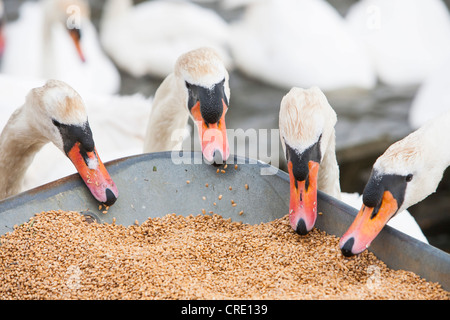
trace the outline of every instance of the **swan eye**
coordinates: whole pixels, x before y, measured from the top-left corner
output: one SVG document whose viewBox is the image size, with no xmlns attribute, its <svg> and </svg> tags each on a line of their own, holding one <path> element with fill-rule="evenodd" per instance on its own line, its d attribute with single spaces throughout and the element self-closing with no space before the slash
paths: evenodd
<svg viewBox="0 0 450 320">
<path fill-rule="evenodd" d="M 60 127 L 61 125 L 61 123 L 54 119 L 52 119 L 52 123 L 57 127 Z"/>
<path fill-rule="evenodd" d="M 413 175 L 412 174 L 408 174 L 405 179 L 407 183 L 408 182 L 409 182 L 413 179 Z"/>
</svg>

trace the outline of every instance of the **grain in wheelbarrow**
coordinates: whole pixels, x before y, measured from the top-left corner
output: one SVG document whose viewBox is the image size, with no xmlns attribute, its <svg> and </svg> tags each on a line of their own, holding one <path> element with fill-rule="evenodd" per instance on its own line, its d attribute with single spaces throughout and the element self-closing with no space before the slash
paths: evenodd
<svg viewBox="0 0 450 320">
<path fill-rule="evenodd" d="M 185 217 L 173 214 L 158 218 L 152 218 L 138 225 L 124 226 L 116 224 L 96 223 L 75 212 L 51 211 L 40 213 L 11 232 L 0 237 L 0 299 L 444 299 L 449 300 L 449 293 L 441 288 L 439 284 L 428 282 L 411 272 L 390 269 L 368 251 L 352 258 L 344 258 L 338 247 L 338 239 L 314 228 L 307 236 L 299 236 L 290 228 L 287 216 L 268 223 L 252 225 L 227 220 L 216 214 Z"/>
</svg>

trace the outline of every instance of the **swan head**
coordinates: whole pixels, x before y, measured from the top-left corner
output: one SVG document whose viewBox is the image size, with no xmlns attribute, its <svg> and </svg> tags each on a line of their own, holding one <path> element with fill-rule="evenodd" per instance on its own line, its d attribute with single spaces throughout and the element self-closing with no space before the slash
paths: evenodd
<svg viewBox="0 0 450 320">
<path fill-rule="evenodd" d="M 280 137 L 285 154 L 290 178 L 290 198 L 289 215 L 291 227 L 298 233 L 303 235 L 309 232 L 314 226 L 317 216 L 317 187 L 319 168 L 329 142 L 334 136 L 334 127 L 337 121 L 336 113 L 329 104 L 325 96 L 319 88 L 313 87 L 309 89 L 292 88 L 287 95 L 283 97 L 280 107 L 279 120 Z"/>
<path fill-rule="evenodd" d="M 371 243 L 394 215 L 421 201 L 435 191 L 442 177 L 443 169 L 437 163 L 437 159 L 432 159 L 434 152 L 429 149 L 430 143 L 436 146 L 436 142 L 425 141 L 419 136 L 420 132 L 416 131 L 405 138 L 391 145 L 374 163 L 370 177 L 363 192 L 363 204 L 354 221 L 340 240 L 340 247 L 343 255 L 348 256 L 359 254 L 369 247 Z"/>
<path fill-rule="evenodd" d="M 230 94 L 229 81 L 229 75 L 219 55 L 212 48 L 200 48 L 195 50 L 188 52 L 179 57 L 175 66 L 175 75 L 178 80 L 185 98 L 185 105 L 190 115 L 197 127 L 201 144 L 203 156 L 207 162 L 220 164 L 227 160 L 229 156 L 229 147 L 226 129 L 225 116 L 228 110 Z"/>
<path fill-rule="evenodd" d="M 25 106 L 29 123 L 31 123 L 35 137 L 45 143 L 51 140 L 72 162 L 93 196 L 99 201 L 107 205 L 112 205 L 118 197 L 118 190 L 98 155 L 89 124 L 84 103 L 78 93 L 64 82 L 50 79 L 43 87 L 35 88 L 28 94 Z"/>
<path fill-rule="evenodd" d="M 81 43 L 82 43 L 83 25 L 83 21 L 90 18 L 90 8 L 88 2 L 84 0 L 45 0 L 43 3 L 46 22 L 50 25 L 54 23 L 62 24 L 67 31 L 74 45 L 76 51 L 82 63 L 86 61 L 83 49 Z"/>
</svg>

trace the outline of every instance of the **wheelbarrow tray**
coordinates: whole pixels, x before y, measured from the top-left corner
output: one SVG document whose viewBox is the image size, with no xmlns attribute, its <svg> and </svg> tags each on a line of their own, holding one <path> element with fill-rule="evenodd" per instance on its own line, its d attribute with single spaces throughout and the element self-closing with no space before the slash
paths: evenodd
<svg viewBox="0 0 450 320">
<path fill-rule="evenodd" d="M 91 195 L 77 173 L 72 175 L 1 201 L 0 206 L 0 235 L 11 232 L 15 225 L 19 225 L 27 221 L 38 212 L 54 210 L 77 211 L 85 215 L 89 215 L 99 223 L 112 223 L 115 217 L 115 224 L 132 225 L 137 221 L 141 223 L 148 219 L 174 213 L 186 216 L 202 214 L 202 209 L 219 214 L 225 218 L 250 224 L 257 224 L 272 221 L 288 214 L 289 198 L 289 177 L 287 173 L 267 164 L 255 160 L 233 156 L 229 158 L 227 167 L 209 165 L 203 162 L 201 153 L 193 152 L 176 153 L 163 152 L 133 156 L 112 161 L 105 164 L 119 191 L 119 199 L 104 213 L 105 207 L 99 208 L 99 204 Z M 440 283 L 445 290 L 450 290 L 450 254 L 407 235 L 386 225 L 368 249 L 372 252 L 390 268 L 412 271 L 429 281 Z M 318 191 L 318 211 L 323 213 L 317 217 L 316 227 L 332 235 L 342 236 L 356 216 L 357 210 L 334 198 Z M 231 199 L 236 205 L 232 206 Z"/>
</svg>

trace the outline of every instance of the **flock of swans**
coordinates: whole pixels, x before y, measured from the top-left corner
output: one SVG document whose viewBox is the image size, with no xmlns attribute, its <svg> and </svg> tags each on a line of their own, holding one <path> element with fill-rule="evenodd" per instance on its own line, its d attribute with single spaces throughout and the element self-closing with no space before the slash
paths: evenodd
<svg viewBox="0 0 450 320">
<path fill-rule="evenodd" d="M 436 190 L 444 171 L 450 164 L 450 147 L 445 130 L 450 124 L 449 104 L 442 101 L 435 111 L 423 116 L 425 104 L 428 111 L 449 75 L 440 65 L 448 65 L 444 57 L 450 56 L 450 44 L 436 48 L 450 33 L 450 19 L 440 0 L 430 1 L 425 8 L 403 3 L 411 12 L 397 10 L 387 15 L 391 1 L 362 0 L 351 8 L 347 17 L 343 18 L 326 1 L 260 0 L 222 1 L 225 7 L 245 6 L 244 16 L 230 25 L 212 11 L 188 2 L 154 1 L 133 5 L 131 0 L 108 0 L 105 5 L 99 35 L 91 22 L 88 2 L 81 0 L 41 0 L 22 4 L 18 19 L 5 25 L 2 31 L 5 39 L 0 78 L 0 175 L 0 199 L 78 171 L 92 194 L 100 202 L 111 206 L 120 194 L 102 162 L 139 153 L 172 150 L 180 147 L 182 140 L 171 140 L 173 131 L 186 129 L 189 117 L 196 123 L 204 159 L 209 163 L 226 160 L 230 155 L 225 121 L 230 99 L 229 69 L 239 68 L 250 76 L 290 90 L 280 103 L 279 121 L 280 137 L 286 157 L 290 179 L 290 196 L 289 215 L 292 228 L 300 234 L 307 234 L 314 226 L 317 215 L 317 189 L 321 190 L 361 210 L 339 245 L 344 255 L 358 254 L 367 248 L 384 226 L 388 224 L 422 241 L 428 241 L 407 209 Z M 373 88 L 378 80 L 393 85 L 418 85 L 423 83 L 412 108 L 420 117 L 411 114 L 411 122 L 416 131 L 391 146 L 374 164 L 372 174 L 361 196 L 348 195 L 340 191 L 338 162 L 335 153 L 335 125 L 338 120 L 323 91 L 349 87 Z M 433 37 L 416 34 L 399 42 L 403 47 L 391 49 L 408 59 L 404 65 L 389 60 L 386 45 L 400 34 L 395 19 L 409 23 L 403 15 L 419 15 Z M 152 98 L 139 95 L 119 96 L 120 74 L 116 66 L 136 77 L 151 75 L 164 79 Z M 417 43 L 426 53 L 414 55 Z M 367 14 L 372 19 L 368 30 L 360 26 L 368 23 Z"/>
</svg>

